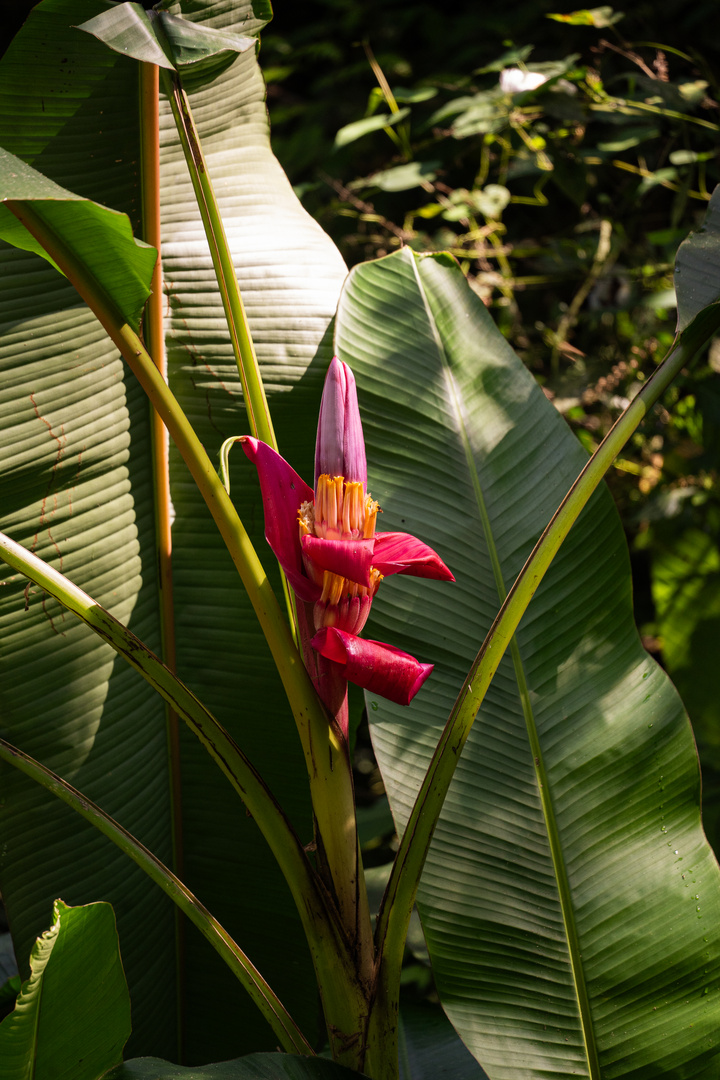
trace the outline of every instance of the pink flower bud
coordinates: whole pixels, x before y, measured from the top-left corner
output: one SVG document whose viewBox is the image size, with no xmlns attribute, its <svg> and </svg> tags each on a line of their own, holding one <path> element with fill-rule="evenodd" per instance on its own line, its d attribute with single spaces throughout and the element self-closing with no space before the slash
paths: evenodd
<svg viewBox="0 0 720 1080">
<path fill-rule="evenodd" d="M 355 380 L 352 372 L 348 365 L 334 357 L 329 367 L 321 401 L 316 443 L 315 466 L 315 488 L 321 474 L 333 477 L 342 476 L 346 482 L 360 481 L 367 486 L 367 467 L 363 433 L 359 410 Z"/>
</svg>

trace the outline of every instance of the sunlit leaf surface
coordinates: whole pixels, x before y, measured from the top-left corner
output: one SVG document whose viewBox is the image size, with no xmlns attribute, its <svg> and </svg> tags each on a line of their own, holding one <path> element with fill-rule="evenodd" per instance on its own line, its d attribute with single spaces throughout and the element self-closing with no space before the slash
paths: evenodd
<svg viewBox="0 0 720 1080">
<path fill-rule="evenodd" d="M 504 658 L 461 757 L 427 862 L 418 902 L 440 996 L 451 1020 L 493 1080 L 536 1080 L 568 1076 L 612 1078 L 713 1077 L 720 1066 L 720 873 L 700 827 L 698 766 L 688 720 L 670 680 L 643 650 L 632 619 L 629 563 L 622 531 L 608 492 L 601 488 L 581 516 L 532 602 L 518 632 L 521 667 Z M 371 491 L 383 507 L 383 528 L 410 530 L 435 547 L 458 578 L 455 586 L 407 580 L 382 583 L 367 631 L 436 664 L 435 672 L 408 710 L 368 697 L 372 734 L 398 826 L 401 830 L 455 696 L 500 604 L 491 558 L 494 549 L 504 586 L 508 588 L 585 459 L 583 451 L 501 335 L 449 256 L 416 256 L 408 250 L 353 270 L 341 300 L 335 336 L 340 354 L 355 369 L 368 446 Z M 528 733 L 537 735 L 539 754 L 534 762 Z M 538 776 L 545 776 L 547 800 L 542 802 Z"/>
</svg>

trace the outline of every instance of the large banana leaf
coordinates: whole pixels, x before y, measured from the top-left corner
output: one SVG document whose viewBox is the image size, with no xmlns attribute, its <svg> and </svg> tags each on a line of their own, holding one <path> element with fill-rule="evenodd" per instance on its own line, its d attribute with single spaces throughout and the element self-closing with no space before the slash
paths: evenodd
<svg viewBox="0 0 720 1080">
<path fill-rule="evenodd" d="M 132 1059 L 105 1074 L 102 1080 L 350 1080 L 358 1074 L 331 1061 L 319 1057 L 309 1058 L 283 1054 L 257 1053 L 237 1060 L 211 1064 L 205 1068 L 195 1068 L 177 1067 L 153 1058 Z"/>
<path fill-rule="evenodd" d="M 73 577 L 152 646 L 159 647 L 147 406 L 137 385 L 126 379 L 119 356 L 69 284 L 40 257 L 3 247 L 0 297 L 2 382 L 0 503 L 5 531 Z M 0 712 L 3 733 L 95 798 L 165 860 L 170 860 L 170 810 L 162 704 L 93 635 L 15 575 L 2 588 Z M 136 162 L 138 153 L 135 78 L 128 65 L 69 27 L 79 6 L 53 3 L 37 9 L 0 64 L 0 143 L 60 184 L 137 218 Z M 134 990 L 136 1033 L 165 1054 L 175 1051 L 174 1021 L 155 988 L 164 984 L 174 998 L 175 974 L 172 910 L 109 844 L 11 770 L 2 769 L 0 882 L 20 964 L 24 969 L 34 939 L 48 923 L 56 895 L 73 905 L 108 898 L 116 907 L 124 961 Z M 82 7 L 93 15 L 105 5 L 91 2 Z"/>
<path fill-rule="evenodd" d="M 160 645 L 148 406 L 137 384 L 69 285 L 38 256 L 1 248 L 0 502 L 3 529 L 63 570 L 156 650 Z M 276 1042 L 203 941 L 189 928 L 183 958 L 176 945 L 172 908 L 110 845 L 6 767 L 0 775 L 0 883 L 21 961 L 47 920 L 55 895 L 72 904 L 109 898 L 116 907 L 121 948 L 133 999 L 133 1051 L 176 1058 L 178 1038 L 190 1063 L 232 1056 Z M 192 102 L 234 252 L 250 320 L 286 454 L 294 457 L 302 444 L 308 463 L 322 375 L 330 355 L 327 331 L 345 270 L 335 249 L 303 211 L 270 151 L 263 85 L 252 51 L 192 78 Z M 0 722 L 4 736 L 39 758 L 104 807 L 166 862 L 170 862 L 172 815 L 162 704 L 136 675 L 57 606 L 11 574 L 0 594 Z M 72 27 L 109 7 L 101 0 L 47 0 L 36 8 L 0 65 L 0 144 L 63 186 L 128 214 L 139 228 L 137 66 Z M 306 777 L 299 744 L 266 648 L 227 555 L 181 461 L 172 455 L 174 578 L 179 673 L 236 738 L 265 776 L 303 837 L 313 836 Z M 254 825 L 196 742 L 183 741 L 182 796 L 185 878 L 192 889 L 238 939 L 311 1038 L 318 1027 L 311 968 L 289 892 Z M 227 435 L 247 430 L 239 385 L 204 237 L 168 112 L 163 121 L 164 270 L 170 382 L 211 454 Z M 188 17 L 243 34 L 255 32 L 269 13 L 266 4 L 187 1 Z M 234 482 L 242 515 L 262 545 L 260 501 L 248 472 Z M 174 988 L 176 967 L 181 984 L 179 1033 Z"/>
<path fill-rule="evenodd" d="M 456 1028 L 493 1080 L 715 1078 L 720 1070 L 720 872 L 701 829 L 699 772 L 689 724 L 673 685 L 642 648 L 632 617 L 629 562 L 620 523 L 606 489 L 597 490 L 550 569 L 518 630 L 518 663 L 505 656 L 459 762 L 428 858 L 419 894 L 419 907 L 441 999 Z M 373 739 L 398 826 L 402 829 L 448 712 L 501 600 L 584 460 L 584 453 L 503 338 L 448 256 L 422 257 L 407 250 L 352 270 L 337 313 L 336 347 L 356 372 L 368 448 L 371 491 L 384 510 L 383 528 L 412 531 L 434 546 L 458 577 L 454 587 L 397 578 L 381 586 L 367 632 L 436 664 L 436 671 L 408 710 L 368 697 Z"/>
</svg>

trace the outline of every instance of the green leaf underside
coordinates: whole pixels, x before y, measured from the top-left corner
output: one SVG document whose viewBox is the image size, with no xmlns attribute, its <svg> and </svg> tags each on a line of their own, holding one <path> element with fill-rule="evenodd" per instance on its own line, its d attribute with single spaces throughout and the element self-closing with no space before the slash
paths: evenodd
<svg viewBox="0 0 720 1080">
<path fill-rule="evenodd" d="M 441 999 L 450 1018 L 493 1080 L 529 1080 L 578 1076 L 603 1078 L 714 1077 L 720 1064 L 719 870 L 700 829 L 697 761 L 687 720 L 670 682 L 641 647 L 632 620 L 627 552 L 612 502 L 604 489 L 597 492 L 557 557 L 517 633 L 518 655 L 528 690 L 522 694 L 510 654 L 503 660 L 459 763 L 426 865 L 418 902 Z M 368 696 L 374 743 L 399 829 L 403 828 L 424 770 L 464 676 L 500 604 L 491 555 L 494 547 L 504 588 L 511 584 L 547 521 L 584 462 L 584 453 L 498 332 L 448 256 L 418 257 L 406 250 L 353 270 L 341 300 L 336 327 L 336 346 L 357 376 L 370 466 L 369 487 L 384 509 L 383 528 L 411 531 L 436 548 L 458 578 L 454 586 L 400 579 L 382 583 L 367 632 L 437 665 L 431 678 L 407 711 Z"/>
<path fill-rule="evenodd" d="M 175 70 L 175 65 L 171 56 L 167 55 L 156 35 L 149 14 L 139 3 L 122 3 L 77 26 L 77 29 L 92 35 L 116 52 L 146 63 L 151 63 L 170 70 Z"/>
<path fill-rule="evenodd" d="M 123 3 L 80 25 L 79 29 L 91 34 L 115 51 L 126 56 L 171 70 L 201 61 L 225 51 L 243 52 L 255 46 L 257 40 L 186 20 L 162 11 L 149 13 L 138 3 Z"/>
<path fill-rule="evenodd" d="M 130 1030 L 130 1001 L 118 947 L 118 939 L 112 907 L 104 902 L 81 907 L 69 907 L 57 900 L 53 912 L 54 924 L 35 942 L 30 960 L 31 976 L 23 985 L 14 1010 L 0 1025 L 0 1075 L 6 1080 L 93 1080 L 120 1061 Z"/>
<path fill-rule="evenodd" d="M 276 1053 L 256 1053 L 237 1060 L 227 1061 L 195 1068 L 181 1067 L 153 1058 L 144 1058 L 127 1061 L 104 1076 L 102 1080 L 348 1080 L 352 1077 L 357 1077 L 358 1073 L 321 1058 L 308 1058 Z"/>
<path fill-rule="evenodd" d="M 37 256 L 1 246 L 0 256 L 0 491 L 4 531 L 62 570 L 159 652 L 159 627 L 147 401 L 68 282 Z M 245 303 L 283 438 L 282 452 L 308 476 L 320 392 L 331 349 L 326 333 L 345 270 L 334 248 L 300 207 L 269 148 L 263 83 L 251 50 L 191 100 L 238 264 Z M 162 700 L 86 629 L 39 592 L 18 577 L 11 574 L 0 592 L 0 705 L 5 735 L 84 791 L 170 865 L 170 818 Z M 71 26 L 109 7 L 89 0 L 44 0 L 0 63 L 0 144 L 77 194 L 127 212 L 138 233 L 136 64 Z M 19 956 L 27 956 L 55 895 L 76 903 L 108 896 L 114 903 L 133 1005 L 131 1052 L 177 1057 L 173 907 L 106 841 L 15 772 L 2 767 L 0 827 L 13 859 L 0 847 L 0 881 Z M 305 771 L 296 733 L 269 655 L 232 565 L 182 462 L 172 453 L 174 578 L 179 672 L 252 758 L 307 842 L 312 836 Z M 311 1037 L 318 1023 L 311 968 L 292 900 L 258 829 L 192 736 L 182 733 L 186 882 L 248 952 L 302 1027 Z M 165 282 L 170 381 L 212 456 L 227 435 L 244 433 L 246 423 L 235 366 L 204 236 L 169 113 L 163 112 Z M 192 927 L 186 941 L 185 1061 L 218 1060 L 277 1043 L 249 1000 Z M 242 455 L 230 462 L 234 495 L 270 575 L 276 573 L 264 539 L 259 490 Z M 258 31 L 266 5 L 227 2 L 211 4 L 209 25 L 244 34 Z"/>
<path fill-rule="evenodd" d="M 167 12 L 159 12 L 158 18 L 176 64 L 179 69 L 225 52 L 241 53 L 256 47 L 257 43 L 255 38 L 241 35 L 200 23 L 193 23 L 189 19 L 179 18 Z"/>
<path fill-rule="evenodd" d="M 59 186 L 12 154 L 0 148 L 0 238 L 16 247 L 41 255 L 55 265 L 40 244 L 2 202 L 9 200 L 20 203 L 29 203 L 47 227 L 60 237 L 74 255 L 83 262 L 88 271 L 134 329 L 138 329 L 142 310 L 150 291 L 150 282 L 157 255 L 155 249 L 133 238 L 130 222 L 126 215 L 86 199 Z"/>
<path fill-rule="evenodd" d="M 487 1075 L 465 1046 L 437 1006 L 418 1004 L 402 1004 L 400 1010 L 400 1031 L 399 1046 L 400 1080 L 487 1080 Z"/>
<path fill-rule="evenodd" d="M 720 239 L 720 185 L 713 191 L 702 227 L 692 233 L 680 246 L 677 253 L 674 276 L 678 307 L 677 330 L 683 333 L 704 308 L 720 301 L 720 288 L 718 284 L 718 243 Z"/>
</svg>

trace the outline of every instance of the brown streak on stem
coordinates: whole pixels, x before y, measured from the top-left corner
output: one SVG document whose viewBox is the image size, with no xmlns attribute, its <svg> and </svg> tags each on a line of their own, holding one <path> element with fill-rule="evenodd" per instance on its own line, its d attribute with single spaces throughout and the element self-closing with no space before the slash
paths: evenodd
<svg viewBox="0 0 720 1080">
<path fill-rule="evenodd" d="M 199 173 L 205 173 L 205 168 L 202 153 L 196 136 L 193 122 L 188 109 L 184 91 L 180 85 L 177 73 L 173 77 L 174 95 L 183 123 L 183 125 L 195 165 Z"/>
</svg>

